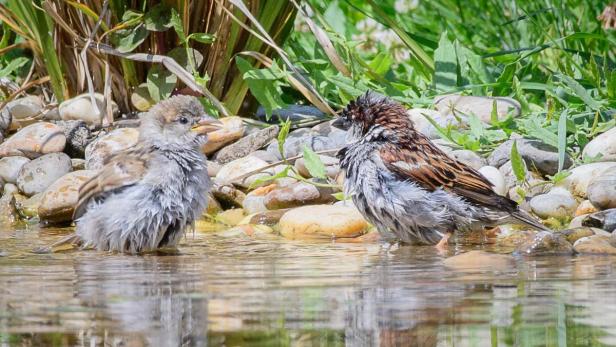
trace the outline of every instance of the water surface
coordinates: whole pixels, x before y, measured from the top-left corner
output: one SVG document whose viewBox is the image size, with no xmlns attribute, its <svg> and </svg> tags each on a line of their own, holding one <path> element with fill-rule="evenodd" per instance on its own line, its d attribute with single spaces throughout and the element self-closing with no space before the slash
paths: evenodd
<svg viewBox="0 0 616 347">
<path fill-rule="evenodd" d="M 0 346 L 382 346 L 593 346 L 616 345 L 616 258 L 583 256 L 517 259 L 508 266 L 499 265 L 481 270 L 448 268 L 443 263 L 445 257 L 430 247 L 387 247 L 377 244 L 309 243 L 278 240 L 258 240 L 243 236 L 223 237 L 209 232 L 186 236 L 179 255 L 122 256 L 93 251 L 71 251 L 49 254 L 33 254 L 28 250 L 59 238 L 52 231 L 33 228 L 0 232 Z"/>
</svg>

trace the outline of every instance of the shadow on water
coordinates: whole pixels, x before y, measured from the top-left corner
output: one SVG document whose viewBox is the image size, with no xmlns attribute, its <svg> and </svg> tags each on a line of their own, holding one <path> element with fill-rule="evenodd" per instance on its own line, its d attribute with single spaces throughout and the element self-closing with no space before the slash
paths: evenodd
<svg viewBox="0 0 616 347">
<path fill-rule="evenodd" d="M 0 258 L 0 346 L 377 346 L 599 346 L 616 344 L 616 259 L 609 257 L 550 257 L 515 260 L 509 267 L 496 266 L 487 270 L 453 269 L 443 265 L 443 257 L 429 247 L 403 247 L 390 249 L 370 244 L 319 244 L 253 240 L 242 237 L 223 238 L 212 234 L 197 234 L 186 239 L 179 255 L 122 256 L 90 251 L 75 251 L 45 255 L 31 254 L 26 251 L 53 238 L 49 235 L 38 235 L 36 230 L 0 233 L 0 250 L 6 255 Z"/>
</svg>

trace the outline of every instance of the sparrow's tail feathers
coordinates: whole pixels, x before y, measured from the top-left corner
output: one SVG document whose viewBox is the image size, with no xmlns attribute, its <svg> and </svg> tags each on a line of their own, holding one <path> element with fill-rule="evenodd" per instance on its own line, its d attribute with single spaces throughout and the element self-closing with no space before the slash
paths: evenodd
<svg viewBox="0 0 616 347">
<path fill-rule="evenodd" d="M 521 223 L 521 224 L 529 226 L 538 230 L 548 231 L 552 231 L 539 221 L 539 220 L 528 213 L 522 210 L 518 209 L 518 210 L 512 213 L 511 215 L 514 220 Z"/>
</svg>

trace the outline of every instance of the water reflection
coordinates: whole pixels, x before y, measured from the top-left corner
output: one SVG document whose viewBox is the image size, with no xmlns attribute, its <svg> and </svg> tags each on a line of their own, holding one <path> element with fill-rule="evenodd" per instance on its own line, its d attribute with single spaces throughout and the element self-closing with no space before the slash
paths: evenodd
<svg viewBox="0 0 616 347">
<path fill-rule="evenodd" d="M 616 292 L 615 259 L 610 257 L 552 257 L 516 260 L 507 267 L 479 271 L 446 267 L 441 256 L 430 247 L 406 247 L 386 249 L 378 245 L 293 243 L 282 241 L 259 241 L 241 237 L 223 238 L 212 235 L 200 235 L 187 239 L 180 255 L 134 257 L 82 251 L 38 256 L 24 251 L 43 241 L 34 233 L 0 233 L 0 247 L 8 255 L 0 258 L 0 346 L 25 345 L 64 346 L 460 346 L 599 346 L 616 344 Z"/>
</svg>

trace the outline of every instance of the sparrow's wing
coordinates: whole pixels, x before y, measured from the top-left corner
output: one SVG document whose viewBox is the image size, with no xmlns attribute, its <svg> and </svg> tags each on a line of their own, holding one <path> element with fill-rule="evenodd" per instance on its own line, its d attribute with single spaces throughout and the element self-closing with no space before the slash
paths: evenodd
<svg viewBox="0 0 616 347">
<path fill-rule="evenodd" d="M 420 134 L 418 139 L 412 144 L 402 146 L 390 143 L 383 146 L 379 153 L 382 160 L 386 167 L 403 179 L 407 179 L 430 191 L 441 189 L 457 194 L 476 204 L 498 210 L 512 212 L 517 209 L 516 203 L 511 200 L 497 194 L 493 191 L 491 182 L 473 168 L 450 157 Z"/>
<path fill-rule="evenodd" d="M 136 152 L 125 152 L 110 159 L 98 174 L 83 184 L 79 190 L 79 197 L 73 217 L 73 221 L 85 213 L 87 204 L 91 199 L 103 196 L 112 192 L 115 192 L 132 185 L 138 182 L 145 174 L 147 167 L 147 163 L 142 153 Z"/>
</svg>

